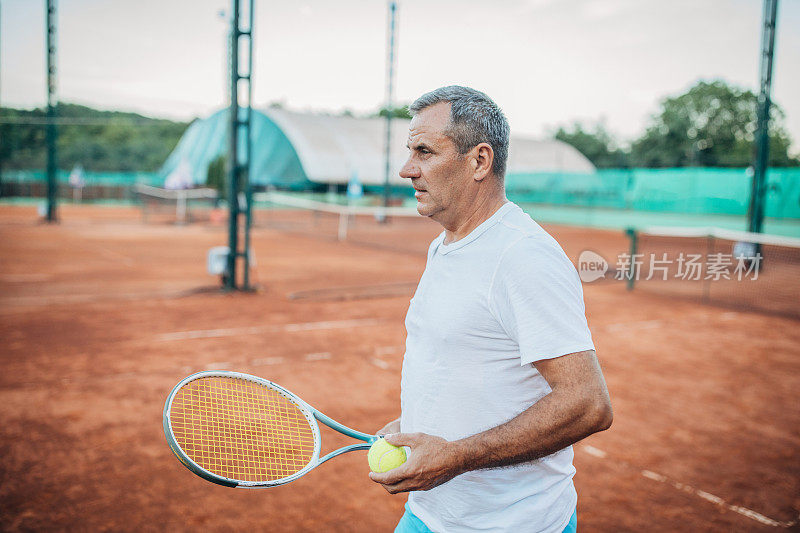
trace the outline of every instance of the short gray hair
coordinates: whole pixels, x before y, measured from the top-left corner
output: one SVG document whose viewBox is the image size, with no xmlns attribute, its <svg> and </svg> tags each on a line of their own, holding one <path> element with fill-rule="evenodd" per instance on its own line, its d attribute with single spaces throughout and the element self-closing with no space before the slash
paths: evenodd
<svg viewBox="0 0 800 533">
<path fill-rule="evenodd" d="M 501 178 L 505 175 L 508 153 L 510 129 L 508 122 L 501 109 L 484 93 L 468 87 L 453 85 L 436 89 L 421 96 L 408 107 L 412 117 L 426 108 L 441 102 L 451 103 L 450 122 L 444 133 L 453 140 L 460 154 L 464 154 L 480 143 L 487 143 L 492 147 L 494 154 L 492 170 L 495 175 Z"/>
</svg>

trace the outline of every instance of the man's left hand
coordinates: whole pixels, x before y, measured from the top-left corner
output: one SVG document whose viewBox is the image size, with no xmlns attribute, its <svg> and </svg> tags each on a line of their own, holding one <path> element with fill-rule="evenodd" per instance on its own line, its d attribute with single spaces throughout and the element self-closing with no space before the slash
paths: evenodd
<svg viewBox="0 0 800 533">
<path fill-rule="evenodd" d="M 382 485 L 389 493 L 394 494 L 401 492 L 428 490 L 444 483 L 461 473 L 460 467 L 454 443 L 439 437 L 423 433 L 399 433 L 385 436 L 386 441 L 395 446 L 406 446 L 411 449 L 406 462 L 400 466 L 384 473 L 370 472 L 369 476 L 374 481 Z"/>
</svg>

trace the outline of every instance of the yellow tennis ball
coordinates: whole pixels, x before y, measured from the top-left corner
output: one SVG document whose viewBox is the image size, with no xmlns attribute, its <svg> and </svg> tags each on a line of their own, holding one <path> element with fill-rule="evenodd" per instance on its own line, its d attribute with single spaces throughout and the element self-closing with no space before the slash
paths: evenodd
<svg viewBox="0 0 800 533">
<path fill-rule="evenodd" d="M 407 460 L 406 452 L 404 448 L 395 446 L 389 443 L 382 437 L 373 443 L 368 452 L 368 460 L 370 468 L 374 472 L 385 472 L 401 465 Z"/>
</svg>

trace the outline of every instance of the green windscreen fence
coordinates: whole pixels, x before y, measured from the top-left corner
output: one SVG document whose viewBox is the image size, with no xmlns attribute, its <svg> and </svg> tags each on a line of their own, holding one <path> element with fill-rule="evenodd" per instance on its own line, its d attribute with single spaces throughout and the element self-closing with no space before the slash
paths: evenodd
<svg viewBox="0 0 800 533">
<path fill-rule="evenodd" d="M 509 198 L 518 203 L 583 208 L 585 212 L 592 212 L 594 207 L 621 213 L 635 212 L 692 215 L 718 215 L 745 216 L 748 211 L 752 178 L 745 169 L 697 168 L 674 168 L 670 169 L 621 169 L 601 170 L 586 174 L 574 174 L 559 172 L 512 174 L 506 176 L 506 187 Z M 800 220 L 800 168 L 774 168 L 767 171 L 766 216 L 772 219 Z M 119 173 L 86 171 L 85 186 L 116 187 L 128 188 L 137 183 L 163 187 L 164 172 L 133 172 Z M 3 194 L 14 196 L 38 196 L 42 192 L 30 187 L 36 185 L 39 189 L 46 181 L 45 171 L 34 170 L 5 170 L 2 176 Z M 409 186 L 404 189 L 393 187 L 393 194 L 413 198 L 413 191 Z M 67 186 L 69 171 L 60 171 L 59 182 Z M 378 195 L 382 192 L 382 187 L 368 188 L 367 193 Z"/>
<path fill-rule="evenodd" d="M 545 173 L 517 174 L 506 176 L 506 187 L 510 198 L 517 202 L 582 207 L 593 207 L 670 213 L 737 215 L 747 215 L 752 178 L 746 169 L 696 168 L 674 168 L 670 169 L 615 169 L 599 170 L 592 174 Z M 800 168 L 777 168 L 768 170 L 767 181 L 766 215 L 773 218 L 800 218 Z"/>
<path fill-rule="evenodd" d="M 83 171 L 84 186 L 90 186 L 94 185 L 127 187 L 139 183 L 154 186 L 163 186 L 164 178 L 159 173 L 153 172 L 103 172 Z M 27 184 L 34 183 L 45 183 L 48 178 L 45 170 L 5 170 L 2 175 L 2 182 L 7 183 Z M 69 185 L 70 170 L 59 170 L 57 176 L 59 184 Z"/>
</svg>

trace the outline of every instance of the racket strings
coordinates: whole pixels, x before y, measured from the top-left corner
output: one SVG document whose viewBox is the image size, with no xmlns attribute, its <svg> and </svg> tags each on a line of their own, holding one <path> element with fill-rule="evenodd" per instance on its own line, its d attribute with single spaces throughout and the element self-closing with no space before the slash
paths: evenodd
<svg viewBox="0 0 800 533">
<path fill-rule="evenodd" d="M 287 477 L 303 469 L 312 459 L 315 447 L 314 431 L 301 410 L 286 397 L 266 386 L 242 379 L 230 377 L 207 377 L 192 381 L 182 387 L 174 396 L 170 412 L 171 426 L 177 443 L 190 458 L 203 468 L 217 475 L 240 481 L 273 481 Z"/>
</svg>

